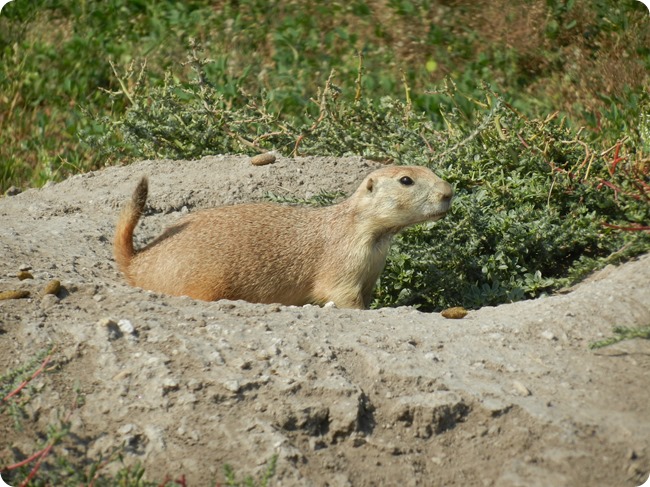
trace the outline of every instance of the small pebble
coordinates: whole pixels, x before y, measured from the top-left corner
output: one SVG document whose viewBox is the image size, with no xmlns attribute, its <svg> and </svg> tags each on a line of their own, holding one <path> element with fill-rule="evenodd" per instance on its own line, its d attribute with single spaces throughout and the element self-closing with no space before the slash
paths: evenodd
<svg viewBox="0 0 650 487">
<path fill-rule="evenodd" d="M 168 392 L 175 391 L 179 389 L 179 385 L 178 381 L 172 378 L 166 378 L 162 381 L 162 385 L 163 395 L 167 394 Z"/>
<path fill-rule="evenodd" d="M 135 425 L 131 424 L 126 424 L 124 425 L 118 429 L 118 432 L 123 435 L 131 433 L 135 428 Z"/>
<path fill-rule="evenodd" d="M 135 333 L 135 329 L 130 320 L 124 319 L 120 319 L 117 324 L 122 332 L 122 333 L 127 334 L 133 334 Z"/>
<path fill-rule="evenodd" d="M 132 374 L 130 370 L 123 370 L 119 372 L 114 376 L 113 376 L 112 380 L 119 381 L 130 377 Z"/>
<path fill-rule="evenodd" d="M 465 317 L 468 313 L 466 309 L 462 307 L 453 307 L 443 310 L 441 313 L 442 316 L 448 319 L 461 319 Z"/>
<path fill-rule="evenodd" d="M 56 280 L 51 280 L 44 288 L 44 294 L 46 294 L 57 295 L 61 289 L 61 285 L 60 281 L 55 279 Z"/>
<path fill-rule="evenodd" d="M 556 340 L 556 337 L 551 331 L 547 330 L 546 330 L 541 333 L 541 335 L 542 337 L 548 340 Z"/>
<path fill-rule="evenodd" d="M 240 385 L 239 381 L 235 380 L 226 380 L 223 385 L 226 389 L 231 392 L 235 393 L 239 391 L 241 386 Z"/>
<path fill-rule="evenodd" d="M 26 298 L 30 295 L 29 291 L 21 290 L 10 290 L 8 291 L 0 292 L 0 300 L 19 299 Z"/>
<path fill-rule="evenodd" d="M 250 159 L 251 164 L 257 166 L 261 166 L 271 164 L 276 161 L 276 156 L 271 153 L 262 153 L 264 154 L 259 154 L 255 156 Z"/>
<path fill-rule="evenodd" d="M 513 383 L 514 391 L 519 395 L 523 397 L 526 397 L 531 395 L 532 394 L 530 390 L 523 384 L 520 382 L 514 379 Z"/>
<path fill-rule="evenodd" d="M 22 281 L 23 280 L 29 279 L 33 279 L 34 278 L 32 274 L 30 272 L 26 271 L 21 271 L 17 274 L 17 278 Z"/>
</svg>

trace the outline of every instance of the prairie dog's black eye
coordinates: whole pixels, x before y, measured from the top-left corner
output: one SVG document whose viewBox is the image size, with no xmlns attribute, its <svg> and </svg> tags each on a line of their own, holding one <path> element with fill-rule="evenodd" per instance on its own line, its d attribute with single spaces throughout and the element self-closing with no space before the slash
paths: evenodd
<svg viewBox="0 0 650 487">
<path fill-rule="evenodd" d="M 410 177 L 406 176 L 402 177 L 399 181 L 402 185 L 409 186 L 414 184 L 414 182 Z"/>
</svg>

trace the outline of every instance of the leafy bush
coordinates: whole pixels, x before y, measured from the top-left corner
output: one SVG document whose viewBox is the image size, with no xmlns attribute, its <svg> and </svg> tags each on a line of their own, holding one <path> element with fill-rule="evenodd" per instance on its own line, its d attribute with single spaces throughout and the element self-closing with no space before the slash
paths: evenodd
<svg viewBox="0 0 650 487">
<path fill-rule="evenodd" d="M 558 120 L 526 120 L 507 107 L 497 98 L 476 137 L 433 160 L 433 165 L 442 176 L 455 183 L 456 193 L 451 216 L 432 226 L 415 229 L 402 236 L 394 250 L 380 284 L 380 292 L 376 304 L 416 304 L 430 310 L 456 305 L 478 307 L 533 297 L 573 283 L 589 272 L 609 262 L 614 262 L 650 250 L 650 214 L 648 178 L 649 160 L 631 152 L 623 166 L 613 167 L 604 155 L 598 154 Z M 451 136 L 448 143 L 463 142 L 457 137 Z"/>
<path fill-rule="evenodd" d="M 483 91 L 484 102 L 470 98 L 449 85 L 440 90 L 451 109 L 440 113 L 448 128 L 438 131 L 429 117 L 413 110 L 408 86 L 406 103 L 385 96 L 377 104 L 363 95 L 360 70 L 355 98 L 344 97 L 332 74 L 315 100 L 318 110 L 300 126 L 294 126 L 269 113 L 265 100 L 242 96 L 246 103 L 236 107 L 226 103 L 210 82 L 203 62 L 195 56 L 192 61 L 196 76 L 186 85 L 171 75 L 153 97 L 130 95 L 133 102 L 123 119 L 113 123 L 113 140 L 124 140 L 137 157 L 193 157 L 226 152 L 262 152 L 273 148 L 289 156 L 296 153 L 340 156 L 354 154 L 394 163 L 427 165 L 456 186 L 452 215 L 434 225 L 423 225 L 405 232 L 392 250 L 376 294 L 375 306 L 413 305 L 429 310 L 453 306 L 478 307 L 533 297 L 572 283 L 597 267 L 649 250 L 650 242 L 647 224 L 650 219 L 648 176 L 649 160 L 625 137 L 609 150 L 599 152 L 555 115 L 543 119 L 527 119 L 486 86 Z M 474 112 L 482 115 L 475 122 L 460 105 L 469 99 L 475 105 Z M 641 100 L 640 110 L 648 110 L 648 97 Z M 637 129 L 648 130 L 648 117 Z"/>
</svg>

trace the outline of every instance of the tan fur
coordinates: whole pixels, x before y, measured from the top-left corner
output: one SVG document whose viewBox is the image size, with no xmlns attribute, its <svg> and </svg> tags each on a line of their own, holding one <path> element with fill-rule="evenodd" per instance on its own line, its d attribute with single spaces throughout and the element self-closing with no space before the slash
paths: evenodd
<svg viewBox="0 0 650 487">
<path fill-rule="evenodd" d="M 381 168 L 369 174 L 352 196 L 337 205 L 320 208 L 300 207 L 267 203 L 234 205 L 198 211 L 181 219 L 143 249 L 134 252 L 132 241 L 134 229 L 142 213 L 147 195 L 147 181 L 144 177 L 118 220 L 114 244 L 115 260 L 131 285 L 171 295 L 184 295 L 201 300 L 238 299 L 254 302 L 293 305 L 334 303 L 340 308 L 368 308 L 373 288 L 384 266 L 391 238 L 405 227 L 426 221 L 436 221 L 448 211 L 453 193 L 451 186 L 426 168 L 415 166 Z M 399 181 L 407 176 L 415 183 L 406 186 Z"/>
</svg>

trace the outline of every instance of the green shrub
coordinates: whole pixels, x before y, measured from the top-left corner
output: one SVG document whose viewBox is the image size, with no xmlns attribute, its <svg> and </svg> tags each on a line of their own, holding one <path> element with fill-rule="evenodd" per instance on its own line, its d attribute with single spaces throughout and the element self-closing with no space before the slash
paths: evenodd
<svg viewBox="0 0 650 487">
<path fill-rule="evenodd" d="M 202 61 L 194 57 L 195 79 L 186 85 L 171 75 L 153 98 L 135 96 L 123 119 L 113 123 L 113 139 L 123 140 L 138 157 L 198 157 L 209 154 L 235 152 L 253 153 L 274 149 L 286 154 L 359 155 L 398 164 L 426 164 L 455 186 L 456 194 L 450 216 L 434 225 L 420 225 L 398 237 L 378 286 L 374 306 L 416 305 L 427 311 L 458 305 L 473 308 L 538 296 L 573 283 L 595 268 L 650 250 L 650 234 L 643 230 L 650 219 L 649 193 L 647 183 L 648 160 L 632 142 L 639 139 L 624 137 L 608 151 L 597 151 L 576 131 L 555 115 L 542 120 L 526 118 L 485 86 L 481 102 L 460 92 L 451 83 L 440 90 L 450 109 L 440 113 L 447 130 L 437 130 L 430 117 L 412 110 L 410 91 L 406 86 L 406 104 L 387 96 L 376 102 L 363 96 L 360 74 L 355 97 L 346 97 L 331 75 L 315 101 L 318 109 L 298 127 L 268 112 L 266 99 L 245 98 L 245 104 L 229 105 L 209 81 Z M 477 121 L 467 116 L 462 104 L 474 103 L 473 112 L 480 115 Z M 647 130 L 647 118 L 638 126 L 639 131 Z M 645 98 L 639 110 L 649 108 Z"/>
</svg>

